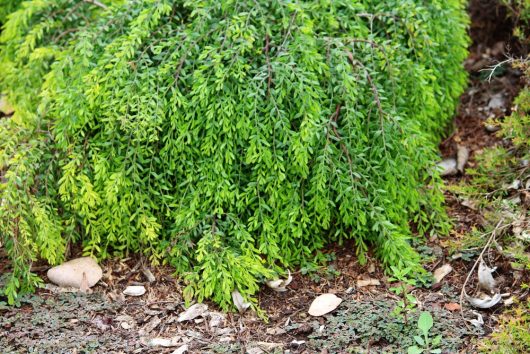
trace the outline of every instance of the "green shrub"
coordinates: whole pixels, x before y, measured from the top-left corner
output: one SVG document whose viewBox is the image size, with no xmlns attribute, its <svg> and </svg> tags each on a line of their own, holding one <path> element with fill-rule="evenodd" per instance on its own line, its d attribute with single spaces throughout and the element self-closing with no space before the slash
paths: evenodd
<svg viewBox="0 0 530 354">
<path fill-rule="evenodd" d="M 500 317 L 499 326 L 493 333 L 484 340 L 479 343 L 479 347 L 480 353 L 505 354 L 510 354 L 527 353 L 530 346 L 530 302 L 525 303 L 521 303 L 505 313 Z"/>
<path fill-rule="evenodd" d="M 0 211 L 0 238 L 13 262 L 13 273 L 5 290 L 11 302 L 18 290 L 30 291 L 35 281 L 28 267 L 39 256 L 53 265 L 63 260 L 68 243 L 83 242 L 84 252 L 102 258 L 134 252 L 145 253 L 153 263 L 168 262 L 188 283 L 186 297 L 211 298 L 227 309 L 231 303 L 231 291 L 236 290 L 250 300 L 261 282 L 288 267 L 309 259 L 328 242 L 354 238 L 360 260 L 371 245 L 385 265 L 419 267 L 419 257 L 408 243 L 413 222 L 421 233 L 431 230 L 447 231 L 439 177 L 431 170 L 438 137 L 452 113 L 467 80 L 461 64 L 466 55 L 466 17 L 462 0 L 314 1 L 267 1 L 263 0 L 189 1 L 144 0 L 105 2 L 100 7 L 90 1 L 40 0 L 23 3 L 18 11 L 10 15 L 2 35 L 0 88 L 16 108 L 14 117 L 0 121 L 0 162 L 4 167 Z"/>
</svg>

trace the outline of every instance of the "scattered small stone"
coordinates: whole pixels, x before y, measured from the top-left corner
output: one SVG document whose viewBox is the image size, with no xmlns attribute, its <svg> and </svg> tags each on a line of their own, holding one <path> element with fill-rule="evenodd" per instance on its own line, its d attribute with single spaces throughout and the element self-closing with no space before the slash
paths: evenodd
<svg viewBox="0 0 530 354">
<path fill-rule="evenodd" d="M 127 330 L 131 328 L 131 325 L 127 322 L 123 322 L 119 325 L 124 329 Z"/>
<path fill-rule="evenodd" d="M 52 268 L 48 270 L 47 275 L 48 279 L 53 283 L 61 287 L 72 287 L 80 289 L 83 284 L 83 272 L 86 277 L 86 284 L 89 288 L 94 286 L 102 277 L 103 273 L 101 268 L 93 258 L 89 257 L 82 257 L 80 258 L 74 259 Z"/>
<path fill-rule="evenodd" d="M 333 311 L 339 306 L 342 301 L 343 300 L 334 294 L 328 293 L 327 294 L 323 294 L 314 299 L 309 309 L 308 313 L 312 316 L 322 316 Z"/>
<path fill-rule="evenodd" d="M 123 292 L 123 294 L 130 296 L 141 296 L 145 294 L 146 290 L 144 286 L 128 286 Z"/>
<path fill-rule="evenodd" d="M 177 322 L 181 322 L 188 321 L 192 320 L 207 313 L 208 307 L 206 304 L 195 304 L 191 306 L 186 310 L 180 314 L 177 320 Z"/>
</svg>

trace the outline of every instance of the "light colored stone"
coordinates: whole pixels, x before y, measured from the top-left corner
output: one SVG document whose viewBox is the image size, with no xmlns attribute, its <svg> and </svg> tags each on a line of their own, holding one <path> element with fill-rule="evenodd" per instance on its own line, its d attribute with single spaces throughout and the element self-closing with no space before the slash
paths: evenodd
<svg viewBox="0 0 530 354">
<path fill-rule="evenodd" d="M 145 294 L 146 290 L 144 286 L 128 286 L 123 292 L 123 294 L 130 296 L 141 296 Z"/>
<path fill-rule="evenodd" d="M 81 288 L 83 281 L 83 272 L 86 276 L 86 278 L 88 287 L 93 287 L 102 277 L 102 269 L 92 257 L 84 257 L 80 258 L 74 259 L 52 268 L 46 273 L 51 282 L 61 287 L 73 287 L 79 289 Z"/>
<path fill-rule="evenodd" d="M 308 313 L 312 316 L 322 316 L 333 311 L 339 306 L 342 301 L 343 300 L 334 294 L 328 293 L 327 294 L 323 294 L 314 299 L 309 309 Z"/>
</svg>

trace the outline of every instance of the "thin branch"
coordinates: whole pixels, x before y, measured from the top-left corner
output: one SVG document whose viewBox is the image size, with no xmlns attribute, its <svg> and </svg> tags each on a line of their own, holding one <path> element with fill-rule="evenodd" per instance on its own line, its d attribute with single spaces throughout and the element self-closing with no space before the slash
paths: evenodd
<svg viewBox="0 0 530 354">
<path fill-rule="evenodd" d="M 265 42 L 265 46 L 264 50 L 266 55 L 267 68 L 268 72 L 267 89 L 267 96 L 270 96 L 270 93 L 272 81 L 272 70 L 271 65 L 269 51 L 270 53 L 270 38 L 268 32 L 266 35 Z"/>
<path fill-rule="evenodd" d="M 366 67 L 360 62 L 354 59 L 353 52 L 347 51 L 348 58 L 353 68 L 355 68 L 356 65 L 361 67 L 365 71 L 368 82 L 371 87 L 378 110 L 382 137 L 385 151 L 386 151 L 386 140 L 384 130 L 384 114 L 378 90 L 373 80 Z"/>
<path fill-rule="evenodd" d="M 108 10 L 108 7 L 102 3 L 96 0 L 82 0 L 87 3 L 92 4 L 106 10 L 107 8 Z"/>
</svg>

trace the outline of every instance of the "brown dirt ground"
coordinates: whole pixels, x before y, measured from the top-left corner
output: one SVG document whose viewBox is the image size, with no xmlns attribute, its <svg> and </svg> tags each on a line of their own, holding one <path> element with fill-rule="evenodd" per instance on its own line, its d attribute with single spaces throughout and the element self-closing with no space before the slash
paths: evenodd
<svg viewBox="0 0 530 354">
<path fill-rule="evenodd" d="M 367 265 L 361 266 L 353 254 L 354 245 L 347 243 L 343 245 L 331 245 L 326 252 L 333 260 L 318 272 L 306 276 L 299 271 L 293 274 L 293 281 L 286 292 L 278 293 L 266 288 L 259 294 L 259 304 L 268 316 L 268 324 L 251 312 L 243 314 L 228 313 L 219 333 L 215 333 L 205 320 L 178 323 L 176 319 L 183 310 L 182 284 L 173 277 L 171 268 L 161 267 L 152 270 L 157 280 L 148 284 L 141 270 L 142 261 L 137 257 L 119 261 L 108 261 L 103 264 L 104 278 L 93 290 L 95 294 L 59 293 L 54 288 L 39 289 L 36 295 L 27 297 L 18 308 L 0 307 L 0 352 L 69 353 L 93 352 L 102 353 L 170 353 L 188 340 L 191 353 L 214 352 L 249 352 L 250 348 L 260 347 L 263 352 L 322 353 L 347 351 L 317 348 L 311 336 L 332 322 L 330 317 L 316 319 L 306 315 L 309 304 L 319 294 L 331 292 L 344 299 L 345 308 L 350 304 L 372 302 L 382 299 L 393 304 L 398 298 L 388 289 L 391 287 L 383 270 L 374 258 L 370 257 Z M 480 150 L 503 142 L 484 128 L 485 119 L 492 117 L 499 118 L 509 113 L 512 100 L 520 88 L 520 73 L 508 67 L 490 82 L 484 79 L 483 69 L 503 59 L 508 50 L 522 51 L 510 37 L 510 21 L 500 21 L 506 14 L 490 1 L 471 1 L 472 26 L 470 32 L 474 40 L 466 66 L 470 74 L 470 86 L 462 96 L 452 131 L 440 145 L 441 156 L 454 156 L 458 144 L 467 146 L 472 152 L 468 166 L 474 166 L 474 155 Z M 458 295 L 473 261 L 451 258 L 443 239 L 431 238 L 422 250 L 433 260 L 425 265 L 431 271 L 450 261 L 454 270 L 444 279 L 443 284 L 429 288 L 412 288 L 411 292 L 418 298 L 419 308 L 442 311 L 456 321 L 463 322 L 459 311 L 446 309 L 458 302 Z M 447 209 L 456 226 L 449 237 L 459 237 L 473 227 L 481 227 L 484 217 L 478 212 L 464 206 L 452 194 L 447 193 Z M 502 292 L 510 292 L 530 276 L 511 269 L 509 261 L 495 253 L 496 264 L 499 268 L 496 274 Z M 503 306 L 481 312 L 485 322 L 483 335 L 492 332 Z M 382 352 L 388 343 L 384 339 L 369 340 L 363 349 L 352 346 L 348 352 Z M 126 285 L 143 284 L 147 289 L 147 294 L 139 298 L 125 297 L 120 294 Z M 171 338 L 180 337 L 179 345 L 171 347 L 149 346 L 148 339 L 156 337 Z M 477 351 L 471 335 L 460 339 L 460 353 L 472 353 Z M 356 281 L 366 277 L 380 280 L 380 286 L 356 287 Z M 503 107 L 489 110 L 488 104 L 495 95 L 503 99 Z M 465 179 L 466 175 L 447 178 L 446 183 L 453 184 Z M 44 276 L 46 267 L 36 267 L 35 272 Z M 464 313 L 467 319 L 474 316 L 467 307 Z M 0 270 L 7 266 L 0 258 Z M 340 340 L 329 335 L 327 341 Z M 214 304 L 208 303 L 210 310 L 217 308 Z M 222 339 L 231 340 L 223 345 Z M 519 292 L 518 297 L 528 296 Z M 471 282 L 468 289 L 476 286 Z"/>
</svg>

